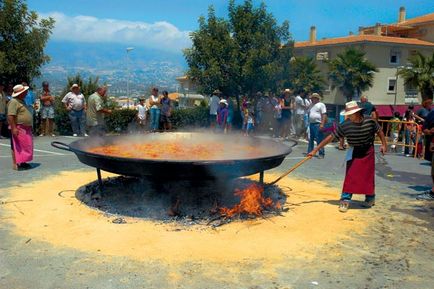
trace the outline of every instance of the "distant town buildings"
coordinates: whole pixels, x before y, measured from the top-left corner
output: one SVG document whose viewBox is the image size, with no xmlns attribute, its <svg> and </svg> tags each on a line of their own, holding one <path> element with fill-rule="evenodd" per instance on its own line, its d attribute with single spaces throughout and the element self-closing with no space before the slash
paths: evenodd
<svg viewBox="0 0 434 289">
<path fill-rule="evenodd" d="M 370 101 L 378 106 L 394 104 L 395 98 L 398 105 L 404 105 L 414 103 L 420 103 L 421 97 L 416 88 L 405 85 L 402 78 L 397 77 L 397 72 L 404 67 L 408 66 L 408 58 L 418 51 L 426 56 L 432 56 L 434 49 L 434 13 L 406 20 L 406 9 L 402 6 L 399 10 L 397 22 L 392 24 L 377 23 L 369 27 L 360 27 L 357 35 L 351 34 L 345 37 L 322 39 L 317 39 L 316 34 L 317 30 L 315 26 L 310 27 L 310 41 L 296 42 L 294 49 L 294 57 L 301 56 L 313 57 L 316 61 L 320 70 L 324 73 L 325 80 L 327 77 L 328 68 L 326 60 L 332 59 L 347 47 L 355 47 L 362 50 L 366 53 L 366 58 L 378 68 L 379 72 L 375 73 L 373 87 L 363 93 L 368 96 Z M 324 94 L 324 102 L 330 104 L 344 104 L 345 100 L 341 92 L 328 86 Z"/>
</svg>

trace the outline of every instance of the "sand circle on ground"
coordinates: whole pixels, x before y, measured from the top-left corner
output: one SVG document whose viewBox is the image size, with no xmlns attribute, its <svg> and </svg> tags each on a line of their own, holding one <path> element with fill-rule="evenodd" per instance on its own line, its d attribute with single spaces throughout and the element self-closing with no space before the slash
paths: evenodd
<svg viewBox="0 0 434 289">
<path fill-rule="evenodd" d="M 278 186 L 287 195 L 285 205 L 289 210 L 277 216 L 238 221 L 216 228 L 208 226 L 188 226 L 174 222 L 163 222 L 150 218 L 140 218 L 124 215 L 125 224 L 112 222 L 117 216 L 88 206 L 76 198 L 76 190 L 96 180 L 94 171 L 68 171 L 52 175 L 40 181 L 27 183 L 14 187 L 6 188 L 9 201 L 32 200 L 5 204 L 1 213 L 3 220 L 0 225 L 24 240 L 31 238 L 33 242 L 44 242 L 54 249 L 71 249 L 98 255 L 126 257 L 137 260 L 157 260 L 172 264 L 198 261 L 219 263 L 259 260 L 275 263 L 290 258 L 306 258 L 313 257 L 321 246 L 345 239 L 369 226 L 364 210 L 351 210 L 345 214 L 338 213 L 336 202 L 340 189 L 329 187 L 323 183 L 286 178 Z M 266 177 L 266 182 L 274 179 L 278 176 L 268 173 Z M 103 174 L 104 178 L 117 176 L 109 174 Z"/>
</svg>

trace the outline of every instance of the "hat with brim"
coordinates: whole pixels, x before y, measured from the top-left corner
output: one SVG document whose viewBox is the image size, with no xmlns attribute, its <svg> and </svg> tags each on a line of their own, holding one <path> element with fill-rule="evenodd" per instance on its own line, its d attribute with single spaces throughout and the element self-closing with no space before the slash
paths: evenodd
<svg viewBox="0 0 434 289">
<path fill-rule="evenodd" d="M 219 104 L 220 103 L 224 103 L 222 104 L 228 105 L 228 104 L 227 100 L 224 99 L 220 100 Z"/>
<path fill-rule="evenodd" d="M 27 86 L 23 86 L 25 85 L 18 84 L 13 87 L 13 92 L 12 97 L 14 97 L 18 96 L 28 90 L 30 88 Z"/>
<path fill-rule="evenodd" d="M 215 95 L 220 94 L 221 94 L 221 91 L 217 89 L 213 91 L 213 94 L 217 94 Z"/>
<path fill-rule="evenodd" d="M 310 98 L 316 98 L 320 100 L 322 99 L 321 95 L 317 93 L 312 93 L 310 96 Z"/>
<path fill-rule="evenodd" d="M 359 107 L 357 102 L 355 101 L 351 101 L 346 103 L 345 111 L 341 112 L 341 115 L 346 116 L 351 115 L 364 109 Z"/>
<path fill-rule="evenodd" d="M 291 90 L 287 88 L 287 89 L 284 90 L 284 94 L 287 93 L 291 93 Z"/>
</svg>

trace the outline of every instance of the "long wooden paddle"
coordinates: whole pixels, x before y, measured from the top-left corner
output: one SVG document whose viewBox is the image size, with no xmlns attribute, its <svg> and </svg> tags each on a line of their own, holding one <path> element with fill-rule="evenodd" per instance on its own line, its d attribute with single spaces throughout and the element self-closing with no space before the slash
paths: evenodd
<svg viewBox="0 0 434 289">
<path fill-rule="evenodd" d="M 290 169 L 275 180 L 273 182 L 266 184 L 269 185 L 273 185 L 280 181 L 280 180 L 288 175 L 299 167 L 304 163 L 312 158 L 312 156 L 307 156 L 307 157 L 303 159 L 292 167 Z"/>
</svg>

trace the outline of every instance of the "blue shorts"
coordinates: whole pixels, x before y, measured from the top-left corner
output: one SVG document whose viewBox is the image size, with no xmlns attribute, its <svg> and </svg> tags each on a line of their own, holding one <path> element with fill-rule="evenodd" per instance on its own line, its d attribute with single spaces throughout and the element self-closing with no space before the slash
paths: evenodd
<svg viewBox="0 0 434 289">
<path fill-rule="evenodd" d="M 54 119 L 54 107 L 52 106 L 42 106 L 40 110 L 40 114 L 42 119 Z"/>
</svg>

